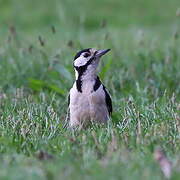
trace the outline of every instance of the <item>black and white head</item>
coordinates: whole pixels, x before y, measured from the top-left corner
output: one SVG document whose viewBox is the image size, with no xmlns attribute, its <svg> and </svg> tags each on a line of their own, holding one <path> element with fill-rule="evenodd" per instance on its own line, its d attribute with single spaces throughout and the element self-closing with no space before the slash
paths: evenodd
<svg viewBox="0 0 180 180">
<path fill-rule="evenodd" d="M 99 63 L 100 58 L 109 51 L 111 50 L 109 49 L 101 50 L 97 50 L 93 48 L 87 48 L 89 49 L 85 49 L 78 52 L 74 58 L 74 67 L 77 75 L 81 75 L 86 72 L 87 74 L 88 72 L 92 74 L 93 73 L 95 73 Z"/>
</svg>

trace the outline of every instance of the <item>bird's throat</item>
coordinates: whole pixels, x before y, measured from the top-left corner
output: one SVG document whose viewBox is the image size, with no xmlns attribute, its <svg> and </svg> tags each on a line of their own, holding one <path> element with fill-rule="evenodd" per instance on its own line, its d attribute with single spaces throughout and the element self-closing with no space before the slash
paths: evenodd
<svg viewBox="0 0 180 180">
<path fill-rule="evenodd" d="M 82 74 L 78 74 L 76 77 L 76 86 L 78 91 L 82 93 L 86 88 L 84 87 L 89 87 L 89 90 L 93 89 L 94 84 L 97 78 L 97 76 L 94 72 L 94 74 L 90 74 L 84 73 Z"/>
</svg>

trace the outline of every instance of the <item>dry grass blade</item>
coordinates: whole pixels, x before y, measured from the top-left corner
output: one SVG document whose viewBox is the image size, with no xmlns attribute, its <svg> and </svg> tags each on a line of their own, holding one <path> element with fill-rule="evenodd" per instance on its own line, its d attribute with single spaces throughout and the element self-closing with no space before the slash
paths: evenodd
<svg viewBox="0 0 180 180">
<path fill-rule="evenodd" d="M 155 150 L 154 155 L 155 160 L 157 161 L 160 166 L 161 169 L 165 177 L 169 179 L 171 177 L 172 171 L 172 165 L 171 163 L 167 158 L 162 150 L 162 149 L 159 148 Z"/>
<path fill-rule="evenodd" d="M 55 26 L 52 25 L 51 28 L 53 34 L 57 33 L 56 32 L 56 30 Z"/>
<path fill-rule="evenodd" d="M 74 46 L 74 44 L 72 40 L 69 40 L 67 44 L 68 47 L 73 48 Z"/>
<path fill-rule="evenodd" d="M 108 163 L 112 157 L 112 156 L 114 153 L 115 152 L 118 150 L 118 140 L 115 134 L 114 133 L 113 131 L 112 133 L 112 137 L 108 144 L 107 149 L 107 151 L 105 155 L 101 160 L 101 164 L 104 168 L 105 167 L 109 164 Z"/>
<path fill-rule="evenodd" d="M 42 160 L 49 160 L 53 159 L 53 155 L 50 154 L 46 152 L 41 150 L 42 151 L 39 151 L 36 155 L 37 159 Z"/>
<path fill-rule="evenodd" d="M 43 40 L 41 36 L 39 36 L 38 39 L 41 46 L 44 46 L 45 45 L 45 41 Z"/>
<path fill-rule="evenodd" d="M 9 28 L 9 30 L 13 37 L 15 37 L 17 35 L 15 26 L 11 25 Z"/>
<path fill-rule="evenodd" d="M 114 152 L 117 151 L 118 147 L 118 142 L 117 138 L 112 131 L 112 138 L 108 145 L 108 155 L 110 155 Z"/>
<path fill-rule="evenodd" d="M 176 16 L 180 16 L 180 8 L 178 8 L 176 12 Z"/>
<path fill-rule="evenodd" d="M 5 93 L 0 93 L 0 101 L 2 99 L 6 99 L 7 97 Z"/>
</svg>

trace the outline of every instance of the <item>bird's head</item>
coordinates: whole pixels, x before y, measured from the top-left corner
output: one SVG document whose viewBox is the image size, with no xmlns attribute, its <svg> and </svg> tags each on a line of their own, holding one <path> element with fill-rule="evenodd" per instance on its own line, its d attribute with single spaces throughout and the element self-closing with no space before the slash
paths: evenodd
<svg viewBox="0 0 180 180">
<path fill-rule="evenodd" d="M 91 68 L 88 70 L 94 69 L 92 70 L 96 70 L 97 67 L 99 63 L 100 58 L 109 51 L 111 50 L 109 49 L 101 50 L 97 50 L 93 48 L 87 48 L 89 49 L 85 49 L 80 51 L 75 55 L 74 60 L 74 67 L 77 72 L 82 74 L 83 73 L 88 69 L 89 66 Z"/>
</svg>

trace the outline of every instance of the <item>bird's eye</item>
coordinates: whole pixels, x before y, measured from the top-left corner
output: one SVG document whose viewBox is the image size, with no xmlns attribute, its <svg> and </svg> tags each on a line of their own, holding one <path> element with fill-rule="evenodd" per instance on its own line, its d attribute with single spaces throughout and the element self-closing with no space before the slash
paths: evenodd
<svg viewBox="0 0 180 180">
<path fill-rule="evenodd" d="M 86 53 L 82 56 L 87 57 L 91 55 L 88 53 Z"/>
</svg>

